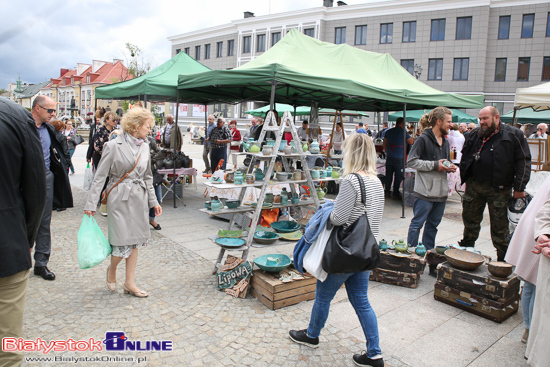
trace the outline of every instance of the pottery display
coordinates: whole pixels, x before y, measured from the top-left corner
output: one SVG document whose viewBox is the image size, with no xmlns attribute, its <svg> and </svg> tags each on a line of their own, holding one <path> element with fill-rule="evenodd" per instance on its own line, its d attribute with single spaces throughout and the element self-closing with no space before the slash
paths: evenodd
<svg viewBox="0 0 550 367">
<path fill-rule="evenodd" d="M 225 204 L 228 208 L 233 209 L 239 207 L 241 202 L 239 201 L 241 200 L 233 199 L 231 200 L 226 200 Z"/>
<path fill-rule="evenodd" d="M 303 152 L 306 152 L 308 149 L 309 148 L 307 142 L 303 142 L 302 147 Z"/>
<path fill-rule="evenodd" d="M 331 176 L 334 180 L 335 179 L 339 178 L 339 169 L 335 168 L 331 170 Z"/>
<path fill-rule="evenodd" d="M 286 145 L 284 148 L 284 154 L 292 154 L 292 150 L 293 150 L 292 146 Z"/>
<path fill-rule="evenodd" d="M 504 279 L 511 275 L 513 271 L 513 265 L 505 262 L 503 261 L 495 261 L 493 262 L 489 262 L 488 265 L 488 271 L 495 277 Z"/>
<path fill-rule="evenodd" d="M 267 254 L 269 255 L 264 255 L 254 259 L 254 263 L 261 269 L 267 272 L 279 272 L 285 269 L 291 265 L 291 259 L 287 255 L 281 254 Z M 280 261 L 276 265 L 267 265 L 267 258 L 275 258 Z"/>
<path fill-rule="evenodd" d="M 311 175 L 313 179 L 318 179 L 320 178 L 320 174 L 319 170 L 311 170 Z"/>
<path fill-rule="evenodd" d="M 455 267 L 464 270 L 474 270 L 478 268 L 482 264 L 485 262 L 485 257 L 479 254 L 469 251 L 457 249 L 450 249 L 445 251 L 445 256 L 450 264 Z"/>
<path fill-rule="evenodd" d="M 243 174 L 241 171 L 236 171 L 233 176 L 234 184 L 239 185 L 243 184 L 244 179 Z"/>
<path fill-rule="evenodd" d="M 402 239 L 401 239 L 398 241 L 393 240 L 392 243 L 392 244 L 397 252 L 405 253 L 408 249 L 408 244 Z"/>
<path fill-rule="evenodd" d="M 386 240 L 385 239 L 381 239 L 378 243 L 379 249 L 382 251 L 386 251 L 388 248 L 388 244 Z"/>
<path fill-rule="evenodd" d="M 439 245 L 435 247 L 437 253 L 442 255 L 444 254 L 446 250 L 450 249 L 450 247 L 449 246 Z"/>
<path fill-rule="evenodd" d="M 260 168 L 256 168 L 256 170 L 254 172 L 255 180 L 257 181 L 261 181 L 265 178 L 265 174 L 263 172 Z"/>
<path fill-rule="evenodd" d="M 294 221 L 279 221 L 271 223 L 271 227 L 277 232 L 284 233 L 288 233 L 293 232 L 301 228 L 300 224 Z"/>
<path fill-rule="evenodd" d="M 279 195 L 274 195 L 274 199 L 273 203 L 276 204 L 280 204 L 281 200 L 281 196 Z"/>
<path fill-rule="evenodd" d="M 284 172 L 276 172 L 276 177 L 278 181 L 286 181 L 288 178 L 288 173 Z"/>
<path fill-rule="evenodd" d="M 274 147 L 275 143 L 275 140 L 273 139 L 268 138 L 267 140 L 266 138 L 266 144 L 269 146 Z"/>
<path fill-rule="evenodd" d="M 221 237 L 215 239 L 215 242 L 219 245 L 227 247 L 239 247 L 246 244 L 246 240 L 241 238 L 235 238 Z"/>
<path fill-rule="evenodd" d="M 283 139 L 284 140 L 281 140 L 279 148 L 279 151 L 284 152 L 284 149 L 287 145 L 287 141 Z"/>
<path fill-rule="evenodd" d="M 265 194 L 264 203 L 269 203 L 269 204 L 273 203 L 274 198 L 274 194 L 272 193 L 267 193 Z"/>
<path fill-rule="evenodd" d="M 211 210 L 211 201 L 205 201 L 205 205 L 206 209 Z"/>
<path fill-rule="evenodd" d="M 300 202 L 300 198 L 296 192 L 293 197 L 291 199 L 291 203 L 294 204 L 298 204 Z"/>
<path fill-rule="evenodd" d="M 420 242 L 419 242 L 415 250 L 416 255 L 421 256 L 419 257 L 424 257 L 426 255 L 427 251 L 426 247 Z"/>
<path fill-rule="evenodd" d="M 318 141 L 316 140 L 318 139 L 313 139 L 313 141 L 310 146 L 310 149 L 309 149 L 312 154 L 319 154 L 320 152 L 320 146 Z"/>
<path fill-rule="evenodd" d="M 253 239 L 256 243 L 263 244 L 272 244 L 278 240 L 280 236 L 276 233 L 275 232 L 263 231 L 255 231 L 253 238 Z"/>
<path fill-rule="evenodd" d="M 268 145 L 264 145 L 263 149 L 262 150 L 263 155 L 272 155 L 273 153 L 273 147 Z"/>
<path fill-rule="evenodd" d="M 217 212 L 221 210 L 222 204 L 219 200 L 217 196 L 216 195 L 212 201 L 211 199 L 211 209 L 213 212 Z"/>
<path fill-rule="evenodd" d="M 288 196 L 289 196 L 287 191 L 286 188 L 283 188 L 280 195 L 281 199 L 281 204 L 284 205 L 288 203 Z"/>
<path fill-rule="evenodd" d="M 301 174 L 301 178 L 302 180 L 306 180 L 307 178 L 307 173 L 304 171 L 302 171 Z"/>
<path fill-rule="evenodd" d="M 297 181 L 302 179 L 302 172 L 300 170 L 296 170 L 293 174 L 293 180 L 296 180 Z"/>
<path fill-rule="evenodd" d="M 242 236 L 243 235 L 243 231 L 241 230 L 233 230 L 233 231 L 221 229 L 218 231 L 218 235 L 219 237 L 232 238 L 237 238 Z"/>
<path fill-rule="evenodd" d="M 326 171 L 324 170 L 319 170 L 320 178 L 326 178 Z"/>
<path fill-rule="evenodd" d="M 321 199 L 325 196 L 327 192 L 327 188 L 323 188 L 319 186 L 316 189 L 316 193 L 318 198 Z"/>
<path fill-rule="evenodd" d="M 255 177 L 252 175 L 247 175 L 246 178 L 246 183 L 249 184 L 253 184 L 255 181 Z"/>
</svg>

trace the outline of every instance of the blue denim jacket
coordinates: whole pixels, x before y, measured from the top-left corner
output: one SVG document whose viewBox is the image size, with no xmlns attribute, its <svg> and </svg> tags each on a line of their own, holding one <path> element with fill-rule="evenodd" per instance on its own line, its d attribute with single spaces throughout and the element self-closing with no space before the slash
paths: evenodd
<svg viewBox="0 0 550 367">
<path fill-rule="evenodd" d="M 304 236 L 299 240 L 294 249 L 293 254 L 294 267 L 301 273 L 304 273 L 303 266 L 303 260 L 312 243 L 315 242 L 321 231 L 325 226 L 329 219 L 331 213 L 334 208 L 334 202 L 328 201 L 319 207 L 319 208 L 315 214 L 310 220 L 306 226 Z"/>
</svg>

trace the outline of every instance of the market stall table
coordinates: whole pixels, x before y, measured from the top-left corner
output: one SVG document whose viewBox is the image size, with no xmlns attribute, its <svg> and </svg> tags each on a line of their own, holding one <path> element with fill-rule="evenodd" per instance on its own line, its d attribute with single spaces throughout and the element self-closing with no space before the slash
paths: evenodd
<svg viewBox="0 0 550 367">
<path fill-rule="evenodd" d="M 192 168 L 180 168 L 175 170 L 173 169 L 161 169 L 157 171 L 163 175 L 173 175 L 175 171 L 176 177 L 173 178 L 172 182 L 168 184 L 162 183 L 162 185 L 166 190 L 162 198 L 164 201 L 164 197 L 169 193 L 172 193 L 184 206 L 186 205 L 181 197 L 177 195 L 176 190 L 176 186 L 178 179 L 186 180 L 190 176 L 197 176 L 197 169 L 190 167 Z M 195 189 L 197 188 L 196 179 L 191 177 L 191 180 L 194 184 Z M 184 184 L 187 181 L 183 181 Z"/>
</svg>

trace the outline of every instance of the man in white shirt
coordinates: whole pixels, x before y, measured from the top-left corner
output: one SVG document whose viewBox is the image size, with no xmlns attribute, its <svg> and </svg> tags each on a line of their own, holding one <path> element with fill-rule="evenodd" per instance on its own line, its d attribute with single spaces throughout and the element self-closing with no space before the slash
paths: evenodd
<svg viewBox="0 0 550 367">
<path fill-rule="evenodd" d="M 547 124 L 543 123 L 539 123 L 537 127 L 537 131 L 528 137 L 531 138 L 546 139 L 547 137 L 547 131 L 548 127 Z"/>
</svg>

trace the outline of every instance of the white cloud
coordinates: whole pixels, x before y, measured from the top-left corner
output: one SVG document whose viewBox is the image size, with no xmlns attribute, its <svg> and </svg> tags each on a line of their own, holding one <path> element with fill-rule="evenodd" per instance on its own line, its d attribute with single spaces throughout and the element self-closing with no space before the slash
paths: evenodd
<svg viewBox="0 0 550 367">
<path fill-rule="evenodd" d="M 61 68 L 74 68 L 79 63 L 89 63 L 93 60 L 111 61 L 116 58 L 125 59 L 125 43 L 130 42 L 140 47 L 146 59 L 150 59 L 156 67 L 171 57 L 171 48 L 167 37 L 217 25 L 225 24 L 243 17 L 243 11 L 251 11 L 257 16 L 273 13 L 277 13 L 322 6 L 322 0 L 242 0 L 162 1 L 154 2 L 146 0 L 87 0 L 51 1 L 26 0 L 3 2 L 0 17 L 0 88 L 6 88 L 9 82 L 15 82 L 20 74 L 23 82 L 36 83 L 58 76 Z"/>
</svg>

